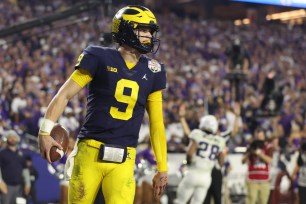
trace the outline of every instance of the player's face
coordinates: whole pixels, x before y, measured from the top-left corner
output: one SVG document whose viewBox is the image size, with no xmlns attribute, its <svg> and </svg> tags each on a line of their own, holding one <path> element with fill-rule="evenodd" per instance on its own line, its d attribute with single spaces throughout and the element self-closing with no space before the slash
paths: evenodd
<svg viewBox="0 0 306 204">
<path fill-rule="evenodd" d="M 144 44 L 148 43 L 149 44 L 151 43 L 152 33 L 151 29 L 149 28 L 143 27 L 139 27 L 141 28 L 136 29 L 136 35 L 138 36 L 140 43 Z"/>
</svg>

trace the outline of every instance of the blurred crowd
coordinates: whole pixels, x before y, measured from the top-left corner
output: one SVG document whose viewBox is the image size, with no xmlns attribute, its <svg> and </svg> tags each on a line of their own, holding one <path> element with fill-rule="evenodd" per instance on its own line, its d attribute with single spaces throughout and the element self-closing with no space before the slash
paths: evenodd
<svg viewBox="0 0 306 204">
<path fill-rule="evenodd" d="M 264 131 L 266 139 L 272 142 L 274 146 L 290 154 L 299 149 L 301 143 L 306 137 L 306 59 L 303 55 L 306 49 L 305 25 L 294 26 L 280 23 L 254 23 L 244 26 L 235 26 L 232 21 L 209 20 L 179 15 L 168 11 L 164 13 L 158 13 L 157 18 L 160 28 L 159 36 L 161 40 L 159 51 L 153 57 L 166 65 L 167 71 L 167 88 L 164 92 L 164 115 L 169 152 L 185 152 L 188 142 L 188 135 L 184 132 L 180 119 L 182 105 L 186 111 L 184 115 L 190 129 L 197 128 L 201 117 L 206 114 L 214 114 L 220 122 L 219 127 L 221 132 L 230 130 L 236 133 L 230 139 L 228 146 L 228 152 L 235 152 L 235 148 L 239 146 L 247 147 L 258 128 Z M 51 25 L 41 26 L 0 39 L 0 141 L 4 139 L 6 134 L 13 128 L 21 137 L 21 141 L 28 135 L 37 136 L 40 122 L 50 101 L 60 86 L 70 75 L 73 71 L 79 55 L 90 44 L 100 45 L 107 42 L 101 42 L 100 37 L 104 34 L 110 32 L 111 21 L 113 16 L 101 7 L 90 13 L 82 13 L 64 20 L 55 22 Z M 28 21 L 46 15 L 62 11 L 73 5 L 73 1 L 51 0 L 44 1 L 34 0 L 25 1 L 11 0 L 1 0 L 0 5 L 0 29 Z M 238 36 L 246 52 L 250 62 L 245 73 L 245 79 L 239 83 L 239 101 L 234 97 L 232 91 L 233 86 L 227 78 L 228 74 L 232 72 L 231 59 L 226 51 Z M 87 88 L 71 100 L 58 122 L 70 131 L 72 135 L 76 136 L 83 121 L 85 112 Z M 271 78 L 271 72 L 274 84 L 273 88 L 281 95 L 280 108 L 273 114 L 267 115 L 261 114 L 263 101 L 267 98 L 267 78 Z M 145 116 L 140 132 L 139 143 L 146 144 L 149 132 L 148 120 Z M 146 150 L 145 146 L 140 145 L 140 149 Z M 277 158 L 273 165 L 277 168 Z M 275 140 L 280 142 L 274 145 Z"/>
<path fill-rule="evenodd" d="M 233 128 L 235 117 L 239 118 L 239 130 L 236 137 L 231 138 L 232 150 L 237 146 L 246 146 L 257 128 L 261 126 L 266 132 L 267 137 L 276 137 L 281 138 L 282 147 L 297 148 L 300 140 L 306 136 L 306 59 L 302 54 L 306 49 L 305 26 L 291 26 L 279 23 L 255 23 L 245 26 L 235 26 L 232 21 L 205 20 L 179 16 L 170 12 L 157 14 L 160 31 L 161 44 L 158 52 L 154 57 L 167 66 L 168 89 L 164 92 L 164 107 L 167 136 L 172 151 L 185 151 L 181 144 L 185 136 L 179 121 L 179 108 L 183 103 L 187 108 L 186 119 L 191 129 L 196 128 L 200 117 L 207 113 L 216 115 L 220 121 L 220 131 Z M 73 71 L 78 55 L 90 44 L 101 45 L 99 39 L 103 33 L 109 32 L 112 15 L 107 15 L 104 9 L 100 8 L 91 14 L 81 13 L 74 17 L 67 20 L 55 22 L 51 25 L 38 27 L 18 33 L 2 39 L 0 49 L 0 135 L 4 136 L 5 130 L 14 129 L 21 135 L 28 134 L 36 136 L 39 128 L 39 120 L 43 115 L 47 105 L 60 86 Z M 0 2 L 0 28 L 15 25 L 45 15 L 61 11 L 72 5 L 73 1 L 42 1 L 35 0 L 27 1 L 5 0 Z M 238 35 L 250 58 L 250 65 L 246 73 L 246 79 L 240 83 L 240 101 L 236 101 L 231 92 L 231 83 L 225 78 L 230 71 L 230 59 L 225 51 Z M 281 109 L 273 116 L 260 117 L 257 113 L 265 96 L 264 83 L 272 69 L 275 74 L 275 82 L 283 97 Z M 76 97 L 74 97 L 59 122 L 76 135 L 83 120 L 86 104 L 86 89 Z M 141 129 L 140 140 L 148 135 L 147 118 L 145 118 Z M 239 115 L 234 111 L 235 106 L 240 108 Z"/>
</svg>

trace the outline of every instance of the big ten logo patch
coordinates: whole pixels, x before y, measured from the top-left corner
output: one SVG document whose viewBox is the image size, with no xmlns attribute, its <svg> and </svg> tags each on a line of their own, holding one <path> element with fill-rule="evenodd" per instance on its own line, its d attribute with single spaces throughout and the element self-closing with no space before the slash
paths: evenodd
<svg viewBox="0 0 306 204">
<path fill-rule="evenodd" d="M 117 73 L 118 72 L 117 68 L 111 67 L 112 66 L 107 66 L 107 71 L 113 72 Z"/>
</svg>

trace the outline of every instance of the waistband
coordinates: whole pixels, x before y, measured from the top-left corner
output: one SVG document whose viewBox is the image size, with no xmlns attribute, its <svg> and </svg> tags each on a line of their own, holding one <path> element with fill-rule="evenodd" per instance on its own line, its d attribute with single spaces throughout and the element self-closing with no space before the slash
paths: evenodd
<svg viewBox="0 0 306 204">
<path fill-rule="evenodd" d="M 92 139 L 84 139 L 79 141 L 81 142 L 79 143 L 83 143 L 82 142 L 88 145 L 89 146 L 99 149 L 102 144 L 106 144 L 105 143 Z M 136 148 L 132 147 L 127 147 L 128 152 L 131 152 L 136 153 Z"/>
</svg>

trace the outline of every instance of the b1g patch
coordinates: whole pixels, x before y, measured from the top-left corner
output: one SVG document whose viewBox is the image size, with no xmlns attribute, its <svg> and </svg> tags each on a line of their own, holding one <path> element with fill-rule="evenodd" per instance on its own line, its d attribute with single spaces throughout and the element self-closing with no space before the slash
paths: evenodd
<svg viewBox="0 0 306 204">
<path fill-rule="evenodd" d="M 159 61 L 153 60 L 149 60 L 148 63 L 148 68 L 154 73 L 160 72 L 161 70 L 161 65 L 157 62 Z"/>
</svg>

